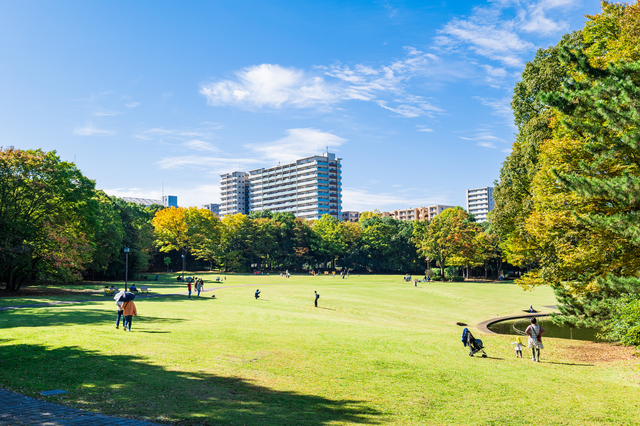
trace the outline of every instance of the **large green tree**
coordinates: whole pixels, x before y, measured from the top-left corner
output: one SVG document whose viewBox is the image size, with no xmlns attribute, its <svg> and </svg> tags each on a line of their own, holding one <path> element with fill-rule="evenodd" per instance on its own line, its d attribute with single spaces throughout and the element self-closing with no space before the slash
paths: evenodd
<svg viewBox="0 0 640 426">
<path fill-rule="evenodd" d="M 94 198 L 94 182 L 85 177 L 72 163 L 61 161 L 55 152 L 45 152 L 41 150 L 21 150 L 10 147 L 0 149 L 0 279 L 6 283 L 7 290 L 14 291 L 20 288 L 22 282 L 30 276 L 37 276 L 44 279 L 77 279 L 91 252 L 86 236 L 90 229 L 87 218 L 95 214 L 97 204 Z"/>
</svg>

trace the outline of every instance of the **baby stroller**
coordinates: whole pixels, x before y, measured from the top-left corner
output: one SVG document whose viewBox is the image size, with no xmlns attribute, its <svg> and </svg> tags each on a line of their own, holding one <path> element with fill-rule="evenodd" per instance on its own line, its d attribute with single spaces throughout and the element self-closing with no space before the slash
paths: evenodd
<svg viewBox="0 0 640 426">
<path fill-rule="evenodd" d="M 469 330 L 468 328 L 464 328 L 462 336 L 462 342 L 466 348 L 468 345 L 470 350 L 469 356 L 474 356 L 477 352 L 482 352 L 482 357 L 487 357 L 487 355 L 483 349 L 484 349 L 482 341 L 480 339 L 476 339 Z"/>
</svg>

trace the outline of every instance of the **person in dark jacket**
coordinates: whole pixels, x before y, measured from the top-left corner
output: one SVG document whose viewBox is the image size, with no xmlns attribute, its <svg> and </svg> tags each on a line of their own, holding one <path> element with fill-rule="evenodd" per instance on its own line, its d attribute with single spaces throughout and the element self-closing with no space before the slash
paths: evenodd
<svg viewBox="0 0 640 426">
<path fill-rule="evenodd" d="M 320 297 L 320 295 L 316 292 L 318 291 L 314 291 L 315 297 L 314 304 L 316 308 L 318 305 L 318 300 Z"/>
</svg>

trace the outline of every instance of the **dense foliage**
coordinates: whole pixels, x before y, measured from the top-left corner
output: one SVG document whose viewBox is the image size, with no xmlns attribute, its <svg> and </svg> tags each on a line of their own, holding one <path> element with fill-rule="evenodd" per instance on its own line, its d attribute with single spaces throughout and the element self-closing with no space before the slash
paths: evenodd
<svg viewBox="0 0 640 426">
<path fill-rule="evenodd" d="M 254 271 L 353 270 L 368 272 L 425 273 L 428 257 L 440 270 L 438 276 L 458 280 L 462 269 L 484 268 L 484 274 L 497 275 L 502 260 L 495 233 L 486 231 L 461 209 L 447 210 L 430 222 L 399 221 L 376 212 L 364 212 L 359 223 L 343 222 L 328 215 L 312 221 L 303 220 L 290 213 L 255 212 L 250 215 L 236 214 L 220 219 L 204 208 L 165 208 L 159 205 L 146 207 L 126 202 L 94 188 L 94 182 L 84 177 L 74 164 L 61 161 L 53 152 L 29 151 L 7 148 L 0 151 L 0 279 L 9 291 L 16 291 L 25 280 L 67 282 L 82 279 L 124 278 L 125 268 L 124 248 L 129 247 L 129 278 L 135 279 L 141 272 L 170 270 L 215 268 L 240 272 Z"/>
<path fill-rule="evenodd" d="M 582 31 L 565 36 L 557 46 L 540 52 L 528 66 L 514 93 L 513 106 L 519 130 L 513 152 L 504 164 L 496 196 L 496 208 L 493 225 L 500 235 L 506 259 L 531 269 L 520 282 L 526 288 L 549 283 L 556 292 L 561 314 L 556 320 L 578 326 L 594 326 L 612 330 L 612 323 L 618 324 L 610 337 L 620 341 L 622 335 L 620 315 L 630 315 L 624 306 L 640 294 L 640 200 L 640 45 L 638 41 L 640 26 L 640 3 L 627 5 L 602 2 L 602 14 L 591 16 Z M 547 72 L 531 72 L 544 69 L 544 63 L 556 64 Z M 538 130 L 533 132 L 527 123 L 538 123 Z"/>
</svg>

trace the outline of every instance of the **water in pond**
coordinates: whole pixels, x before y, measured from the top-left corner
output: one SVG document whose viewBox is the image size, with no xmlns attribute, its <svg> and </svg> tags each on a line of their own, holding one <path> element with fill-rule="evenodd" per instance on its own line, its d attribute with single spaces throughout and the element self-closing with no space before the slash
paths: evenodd
<svg viewBox="0 0 640 426">
<path fill-rule="evenodd" d="M 551 318 L 547 317 L 537 317 L 538 322 L 545 330 L 543 337 L 547 337 L 568 339 L 594 341 L 600 341 L 596 337 L 597 331 L 593 329 L 584 329 L 564 327 L 558 326 L 552 323 Z M 520 319 L 500 321 L 487 327 L 492 331 L 499 334 L 506 334 L 513 335 L 520 334 L 513 330 L 514 325 L 519 330 L 524 332 L 530 323 L 528 318 L 520 318 Z"/>
</svg>

